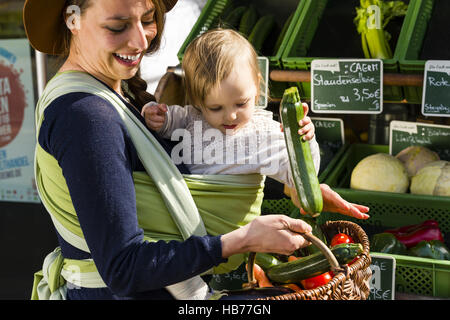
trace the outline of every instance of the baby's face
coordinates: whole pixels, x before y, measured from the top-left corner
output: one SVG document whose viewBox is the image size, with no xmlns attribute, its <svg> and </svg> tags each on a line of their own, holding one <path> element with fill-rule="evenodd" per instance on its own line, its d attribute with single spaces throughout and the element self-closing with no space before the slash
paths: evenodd
<svg viewBox="0 0 450 320">
<path fill-rule="evenodd" d="M 231 135 L 235 133 L 246 124 L 250 121 L 255 108 L 255 103 L 257 99 L 258 88 L 259 84 L 255 82 L 254 76 L 250 67 L 247 63 L 237 62 L 230 75 L 217 86 L 210 91 L 207 95 L 204 102 L 205 107 L 201 110 L 206 121 L 213 127 L 225 134 Z"/>
</svg>

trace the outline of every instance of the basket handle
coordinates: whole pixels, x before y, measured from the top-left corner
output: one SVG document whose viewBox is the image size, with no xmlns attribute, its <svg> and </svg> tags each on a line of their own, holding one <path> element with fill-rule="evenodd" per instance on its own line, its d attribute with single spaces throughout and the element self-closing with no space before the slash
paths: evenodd
<svg viewBox="0 0 450 320">
<path fill-rule="evenodd" d="M 310 233 L 300 233 L 303 237 L 314 245 L 324 254 L 331 266 L 331 270 L 336 273 L 342 270 L 336 258 L 330 249 L 317 237 Z M 245 287 L 255 288 L 257 284 L 256 280 L 254 276 L 254 265 L 256 256 L 256 252 L 249 252 L 247 272 L 248 280 L 248 284 L 245 284 Z"/>
</svg>

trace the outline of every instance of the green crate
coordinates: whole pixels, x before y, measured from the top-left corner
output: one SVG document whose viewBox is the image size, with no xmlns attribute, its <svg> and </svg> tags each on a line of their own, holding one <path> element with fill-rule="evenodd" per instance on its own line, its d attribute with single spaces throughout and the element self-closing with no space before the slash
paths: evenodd
<svg viewBox="0 0 450 320">
<path fill-rule="evenodd" d="M 272 35 L 270 40 L 274 43 L 288 17 L 293 13 L 293 17 L 285 36 L 277 52 L 273 55 L 267 55 L 270 69 L 282 69 L 281 58 L 282 54 L 285 48 L 290 34 L 300 15 L 304 0 L 285 0 L 276 2 L 267 0 L 208 0 L 195 24 L 178 52 L 178 58 L 181 62 L 185 51 L 189 43 L 198 36 L 212 27 L 214 21 L 220 18 L 223 12 L 226 12 L 229 8 L 243 5 L 247 6 L 254 3 L 256 8 L 260 16 L 268 14 L 273 14 L 275 18 L 276 28 Z M 273 97 L 282 97 L 284 90 L 288 87 L 288 83 L 274 82 L 270 81 L 270 95 Z M 263 55 L 264 52 L 258 54 Z"/>
<path fill-rule="evenodd" d="M 400 73 L 407 74 L 423 74 L 426 60 L 420 60 L 420 55 L 427 32 L 428 26 L 432 18 L 433 8 L 435 0 L 414 0 L 415 5 L 411 11 L 411 18 L 407 23 L 405 37 L 405 46 L 401 48 L 399 55 L 399 67 Z M 404 87 L 406 100 L 411 103 L 421 103 L 423 87 L 409 87 Z M 438 47 L 442 44 L 436 44 L 437 51 L 439 51 Z"/>
<path fill-rule="evenodd" d="M 389 153 L 389 147 L 385 145 L 352 144 L 347 150 L 333 170 L 324 181 L 345 199 L 350 202 L 361 204 L 370 207 L 370 218 L 366 220 L 359 220 L 334 213 L 324 212 L 318 218 L 319 224 L 331 220 L 350 220 L 362 226 L 369 236 L 374 233 L 381 232 L 386 229 L 406 225 L 419 223 L 428 219 L 433 219 L 439 222 L 440 227 L 448 246 L 450 239 L 450 197 L 431 196 L 396 193 L 355 190 L 349 189 L 351 173 L 358 162 L 367 156 L 376 153 Z M 396 291 L 401 292 L 442 297 L 450 297 L 450 261 L 445 261 L 407 256 L 392 255 L 396 260 Z"/>
<path fill-rule="evenodd" d="M 306 0 L 298 21 L 293 30 L 281 59 L 284 69 L 297 70 L 311 70 L 311 63 L 314 59 L 339 58 L 364 58 L 360 37 L 353 23 L 353 19 L 355 15 L 355 8 L 361 4 L 359 0 Z M 405 23 L 409 19 L 410 9 L 402 23 L 393 19 L 387 27 L 397 45 L 393 48 L 394 58 L 383 60 L 383 68 L 385 73 L 398 73 L 398 65 L 399 50 L 403 43 L 406 31 L 404 27 Z M 384 101 L 401 101 L 405 97 L 401 86 L 383 86 Z M 311 98 L 311 82 L 295 83 L 301 89 L 303 97 Z M 339 46 L 340 56 L 332 56 L 327 51 L 327 46 Z M 341 23 L 326 18 L 322 19 L 328 13 Z M 410 0 L 411 4 L 416 0 Z M 317 46 L 321 49 L 313 49 Z"/>
<path fill-rule="evenodd" d="M 446 298 L 450 297 L 450 261 L 439 260 L 407 256 L 378 253 L 373 253 L 382 256 L 389 256 L 396 259 L 395 286 L 396 292 L 409 293 L 424 296 L 429 296 Z"/>
<path fill-rule="evenodd" d="M 358 203 L 369 206 L 371 218 L 364 221 L 354 220 L 354 222 L 365 223 L 372 225 L 382 225 L 388 227 L 398 227 L 407 224 L 411 224 L 418 223 L 427 219 L 434 219 L 438 221 L 443 232 L 450 232 L 450 197 L 438 196 L 418 195 L 407 193 L 397 193 L 357 190 L 349 189 L 351 173 L 353 169 L 359 161 L 369 155 L 376 153 L 389 153 L 389 147 L 386 145 L 352 144 L 341 158 L 338 163 L 324 181 L 344 198 L 348 201 Z M 325 213 L 320 216 L 324 219 L 341 218 L 342 216 L 329 213 Z"/>
</svg>

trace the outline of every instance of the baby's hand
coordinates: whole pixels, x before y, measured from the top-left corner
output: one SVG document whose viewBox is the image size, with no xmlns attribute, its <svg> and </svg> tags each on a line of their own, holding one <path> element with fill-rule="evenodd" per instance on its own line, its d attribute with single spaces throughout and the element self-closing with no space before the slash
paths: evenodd
<svg viewBox="0 0 450 320">
<path fill-rule="evenodd" d="M 303 108 L 304 112 L 304 118 L 298 122 L 301 128 L 298 130 L 299 135 L 304 135 L 303 138 L 306 141 L 311 140 L 314 136 L 315 132 L 315 128 L 314 125 L 311 120 L 307 115 L 309 108 L 307 103 L 302 103 Z M 282 132 L 283 128 L 281 123 L 280 126 Z"/>
<path fill-rule="evenodd" d="M 310 117 L 307 116 L 309 109 L 308 105 L 305 103 L 303 103 L 304 117 L 303 119 L 299 121 L 300 128 L 298 132 L 300 134 L 298 135 L 303 135 L 303 140 L 307 141 L 311 140 L 314 136 L 315 132 L 315 128 L 314 125 L 311 120 Z"/>
<path fill-rule="evenodd" d="M 159 104 L 152 102 L 145 104 L 141 113 L 145 119 L 146 125 L 151 129 L 155 131 L 160 130 L 163 126 L 165 122 L 167 110 L 167 105 L 163 104 Z"/>
</svg>

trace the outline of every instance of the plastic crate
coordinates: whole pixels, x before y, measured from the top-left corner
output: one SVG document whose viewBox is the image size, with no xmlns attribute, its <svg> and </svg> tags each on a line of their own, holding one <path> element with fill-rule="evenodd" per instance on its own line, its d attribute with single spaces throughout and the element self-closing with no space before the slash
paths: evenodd
<svg viewBox="0 0 450 320">
<path fill-rule="evenodd" d="M 426 60 L 420 58 L 422 49 L 426 40 L 429 25 L 432 20 L 434 15 L 440 15 L 440 18 L 448 21 L 448 12 L 441 12 L 438 9 L 438 4 L 448 4 L 448 0 L 415 0 L 415 4 L 411 13 L 412 18 L 408 22 L 406 29 L 405 40 L 405 45 L 400 52 L 399 57 L 399 69 L 402 74 L 423 74 Z M 410 103 L 422 103 L 422 97 L 423 87 L 404 87 L 406 100 Z M 436 52 L 439 52 L 442 47 L 443 43 L 439 42 L 440 43 L 434 43 Z M 450 57 L 449 56 L 434 60 L 443 60 L 450 59 Z M 442 30 L 438 34 L 442 34 L 447 32 Z M 428 47 L 432 44 L 428 43 Z"/>
<path fill-rule="evenodd" d="M 274 31 L 269 35 L 268 42 L 275 43 L 276 40 L 289 16 L 293 14 L 291 22 L 289 26 L 278 50 L 272 55 L 268 55 L 267 52 L 258 52 L 259 55 L 266 56 L 269 60 L 269 68 L 282 69 L 281 58 L 282 54 L 285 48 L 290 34 L 300 15 L 304 0 L 285 0 L 276 2 L 272 1 L 264 0 L 208 0 L 199 17 L 188 36 L 185 40 L 178 53 L 178 58 L 181 62 L 186 48 L 191 41 L 201 34 L 210 29 L 215 25 L 214 21 L 218 21 L 224 12 L 228 12 L 229 8 L 240 6 L 246 6 L 254 4 L 260 17 L 267 14 L 273 14 L 275 19 L 276 26 Z M 282 97 L 284 90 L 288 87 L 288 83 L 274 82 L 270 81 L 270 95 L 273 97 Z"/>
<path fill-rule="evenodd" d="M 369 206 L 371 218 L 364 221 L 353 219 L 354 222 L 391 227 L 398 227 L 407 224 L 411 224 L 418 223 L 427 219 L 434 219 L 438 221 L 443 232 L 450 232 L 450 197 L 438 196 L 418 195 L 407 193 L 397 193 L 357 190 L 349 189 L 351 173 L 358 162 L 367 156 L 376 153 L 389 153 L 389 147 L 386 145 L 352 144 L 346 151 L 332 171 L 329 173 L 324 182 L 330 186 L 344 198 L 348 201 L 358 203 Z M 324 219 L 342 218 L 342 215 L 325 213 L 320 216 Z"/>
<path fill-rule="evenodd" d="M 319 224 L 329 220 L 350 220 L 362 226 L 369 236 L 389 228 L 418 223 L 428 219 L 433 219 L 439 222 L 440 228 L 443 233 L 446 244 L 450 246 L 450 197 L 430 196 L 396 193 L 355 190 L 349 189 L 351 172 L 358 162 L 368 155 L 381 152 L 388 153 L 390 148 L 384 145 L 352 144 L 341 158 L 339 162 L 324 181 L 347 201 L 365 205 L 370 207 L 370 218 L 366 220 L 358 220 L 334 213 L 324 212 L 318 218 Z M 442 297 L 450 297 L 450 261 L 445 261 L 398 255 L 392 255 L 396 260 L 396 291 L 401 292 Z"/>
<path fill-rule="evenodd" d="M 375 253 L 378 255 L 394 257 L 396 260 L 395 285 L 396 292 L 409 293 L 424 296 L 429 296 L 445 298 L 450 297 L 450 261 L 439 260 L 400 255 L 395 255 L 379 253 Z"/>
<path fill-rule="evenodd" d="M 311 70 L 311 63 L 314 59 L 339 58 L 364 58 L 360 37 L 353 22 L 356 7 L 360 6 L 360 0 L 306 0 L 298 21 L 291 34 L 281 60 L 284 69 L 297 70 Z M 411 20 L 409 8 L 404 19 L 393 19 L 386 28 L 392 35 L 392 43 L 396 43 L 393 53 L 393 59 L 383 59 L 383 68 L 385 73 L 398 73 L 399 48 L 403 45 L 406 32 L 404 26 L 406 21 Z M 405 97 L 401 86 L 383 86 L 384 101 L 401 101 Z M 311 82 L 295 84 L 301 89 L 303 97 L 311 97 Z M 404 2 L 410 2 L 410 6 L 414 4 L 415 0 Z M 332 53 L 329 48 L 334 48 Z"/>
</svg>

